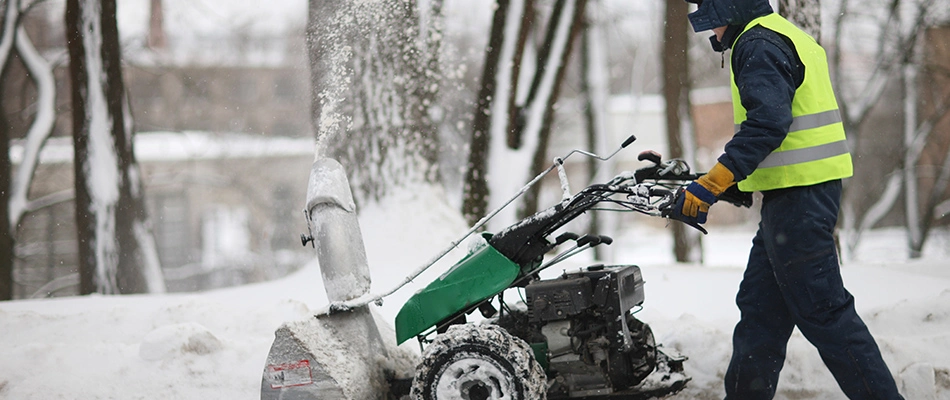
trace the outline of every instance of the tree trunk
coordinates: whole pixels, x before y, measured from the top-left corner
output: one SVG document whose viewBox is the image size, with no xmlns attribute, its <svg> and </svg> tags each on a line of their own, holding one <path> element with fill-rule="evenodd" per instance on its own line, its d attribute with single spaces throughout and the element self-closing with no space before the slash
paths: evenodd
<svg viewBox="0 0 950 400">
<path fill-rule="evenodd" d="M 6 118 L 6 110 L 0 109 L 0 154 L 4 155 L 0 157 L 0 209 L 0 228 L 9 226 L 10 217 L 9 208 L 5 206 L 9 202 L 10 184 L 10 178 L 12 170 L 9 151 L 10 128 Z M 0 229 L 0 300 L 13 300 L 13 283 L 15 260 L 14 246 L 15 242 L 14 233 L 7 229 Z M 4 90 L 6 73 L 6 67 L 0 73 L 0 91 Z"/>
<path fill-rule="evenodd" d="M 486 179 L 491 127 L 491 104 L 496 88 L 496 79 L 497 69 L 504 66 L 498 64 L 501 57 L 506 23 L 510 2 L 506 0 L 498 0 L 494 11 L 489 40 L 485 50 L 485 56 L 481 79 L 481 85 L 477 94 L 476 107 L 473 117 L 469 156 L 464 179 L 462 212 L 470 225 L 474 225 L 486 214 L 490 190 Z"/>
<path fill-rule="evenodd" d="M 534 19 L 534 0 L 509 0 L 502 33 L 501 48 L 494 76 L 494 88 L 488 108 L 490 121 L 488 128 L 488 155 L 483 178 L 491 195 L 487 200 L 486 210 L 498 210 L 499 214 L 489 221 L 488 229 L 500 229 L 515 221 L 515 207 L 507 207 L 510 201 L 506 198 L 524 185 L 530 170 L 530 155 L 537 142 L 533 137 L 525 138 L 520 136 L 518 127 L 524 125 L 523 104 L 518 100 L 521 63 Z"/>
<path fill-rule="evenodd" d="M 10 194 L 12 168 L 9 156 L 9 141 L 11 137 L 10 126 L 6 121 L 7 112 L 0 106 L 0 227 L 4 228 L 0 230 L 0 300 L 13 300 L 13 281 L 15 256 L 14 251 L 14 239 L 13 232 L 7 228 L 10 224 L 10 208 L 8 207 Z M 8 65 L 12 51 L 15 38 L 17 21 L 17 7 L 18 1 L 7 0 L 0 40 L 0 93 L 6 93 L 6 89 Z"/>
<path fill-rule="evenodd" d="M 148 227 L 142 184 L 133 151 L 131 114 L 121 72 L 119 39 L 116 21 L 116 0 L 68 0 L 66 10 L 66 32 L 70 64 L 69 69 L 72 92 L 74 171 L 76 190 L 76 213 L 79 247 L 80 290 L 82 294 L 97 292 L 106 294 L 164 292 L 165 288 L 154 242 Z"/>
<path fill-rule="evenodd" d="M 919 159 L 912 150 L 916 136 L 916 130 L 918 122 L 917 103 L 917 66 L 907 62 L 902 69 L 904 120 L 904 167 L 903 171 L 904 177 L 904 194 L 905 216 L 909 255 L 911 259 L 920 258 L 923 239 L 921 229 L 919 196 L 918 163 Z"/>
<path fill-rule="evenodd" d="M 693 134 L 684 128 L 689 117 L 690 104 L 689 99 L 690 86 L 688 47 L 688 6 L 686 2 L 675 0 L 666 0 L 666 21 L 664 32 L 662 63 L 663 67 L 663 91 L 665 102 L 669 158 L 687 158 L 687 153 L 692 154 L 694 149 L 686 148 L 695 142 L 686 136 Z M 702 262 L 702 248 L 701 237 L 684 224 L 676 223 L 671 225 L 674 239 L 674 254 L 677 262 Z"/>
<path fill-rule="evenodd" d="M 13 285 L 15 258 L 14 249 L 14 234 L 8 229 L 10 218 L 9 207 L 5 206 L 9 203 L 9 196 L 11 184 L 10 179 L 12 168 L 9 156 L 9 141 L 11 136 L 10 127 L 7 121 L 7 111 L 0 106 L 0 210 L 0 227 L 5 228 L 0 230 L 0 301 L 13 299 Z M 5 64 L 0 66 L 0 92 L 5 92 L 7 69 Z"/>
<path fill-rule="evenodd" d="M 594 3 L 588 3 L 588 14 L 584 26 L 581 56 L 581 90 L 584 96 L 584 116 L 586 128 L 587 149 L 598 154 L 603 154 L 604 140 L 606 136 L 606 110 L 609 93 L 607 86 L 609 75 L 607 68 L 607 57 L 603 33 L 599 28 L 599 23 L 603 23 L 603 11 L 602 2 Z M 593 182 L 605 182 L 608 178 L 600 171 L 605 171 L 610 168 L 598 169 L 599 161 L 593 158 L 587 158 L 588 178 Z M 603 234 L 602 213 L 594 212 L 589 214 L 589 223 L 588 228 L 591 233 Z M 593 248 L 595 259 L 605 261 L 606 251 L 605 246 L 598 246 Z"/>
<path fill-rule="evenodd" d="M 513 53 L 510 59 L 510 90 L 505 91 L 507 95 L 507 119 L 505 119 L 507 143 L 508 148 L 516 150 L 521 149 L 524 143 L 523 130 L 525 123 L 525 119 L 522 113 L 522 104 L 518 103 L 518 90 L 523 64 L 523 58 L 536 16 L 536 0 L 521 0 L 521 16 Z"/>
<path fill-rule="evenodd" d="M 920 200 L 921 206 L 921 238 L 916 249 L 910 249 L 921 254 L 932 228 L 949 215 L 947 211 L 938 209 L 942 203 L 950 203 L 950 191 L 950 135 L 938 133 L 950 131 L 950 46 L 947 41 L 950 36 L 950 26 L 928 28 L 924 36 L 923 57 L 920 78 L 917 83 L 920 92 L 917 100 L 920 114 L 923 118 L 918 130 L 928 130 L 932 132 L 923 151 L 919 164 L 922 168 L 922 187 L 927 190 L 921 192 Z"/>
</svg>

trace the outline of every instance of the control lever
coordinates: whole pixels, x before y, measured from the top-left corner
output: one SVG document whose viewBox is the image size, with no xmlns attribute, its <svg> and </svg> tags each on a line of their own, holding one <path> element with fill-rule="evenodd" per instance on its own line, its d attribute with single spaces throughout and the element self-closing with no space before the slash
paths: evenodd
<svg viewBox="0 0 950 400">
<path fill-rule="evenodd" d="M 560 245 L 569 240 L 576 240 L 580 237 L 577 234 L 569 232 L 565 232 L 557 237 L 553 246 L 551 247 L 555 247 Z"/>
<path fill-rule="evenodd" d="M 576 244 L 578 248 L 589 244 L 591 248 L 601 243 L 601 237 L 596 235 L 585 235 L 576 240 Z"/>
</svg>

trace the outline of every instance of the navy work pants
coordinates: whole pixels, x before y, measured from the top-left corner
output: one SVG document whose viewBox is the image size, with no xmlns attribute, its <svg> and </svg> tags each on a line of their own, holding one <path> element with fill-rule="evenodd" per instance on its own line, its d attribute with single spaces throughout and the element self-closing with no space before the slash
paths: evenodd
<svg viewBox="0 0 950 400">
<path fill-rule="evenodd" d="M 836 180 L 811 186 L 775 190 L 764 193 L 760 223 L 736 301 L 742 315 L 733 334 L 733 353 L 725 378 L 726 398 L 732 400 L 772 399 L 785 359 L 787 343 L 796 324 L 807 340 L 813 344 L 845 394 L 851 399 L 900 399 L 895 382 L 881 356 L 879 349 L 864 323 L 855 311 L 854 298 L 843 286 L 833 234 L 837 219 L 841 194 L 841 180 Z"/>
</svg>

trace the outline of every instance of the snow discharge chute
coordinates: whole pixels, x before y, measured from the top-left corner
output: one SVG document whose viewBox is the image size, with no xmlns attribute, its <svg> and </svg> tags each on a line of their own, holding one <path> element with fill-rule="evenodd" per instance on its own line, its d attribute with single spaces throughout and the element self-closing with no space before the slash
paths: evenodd
<svg viewBox="0 0 950 400">
<path fill-rule="evenodd" d="M 417 356 L 398 350 L 391 330 L 382 329 L 370 307 L 359 307 L 340 313 L 286 323 L 277 329 L 262 377 L 261 400 L 294 399 L 383 399 L 389 391 L 388 378 L 413 376 Z M 311 243 L 316 250 L 327 296 L 330 303 L 351 300 L 369 293 L 370 275 L 362 237 L 349 184 L 342 166 L 335 160 L 324 158 L 314 162 L 311 171 L 305 212 L 311 234 L 302 238 L 304 244 Z"/>
</svg>

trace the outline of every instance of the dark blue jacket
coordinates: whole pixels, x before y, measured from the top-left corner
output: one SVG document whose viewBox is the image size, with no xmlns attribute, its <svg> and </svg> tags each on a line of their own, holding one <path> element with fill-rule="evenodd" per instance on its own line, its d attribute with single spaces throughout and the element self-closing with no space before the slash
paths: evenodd
<svg viewBox="0 0 950 400">
<path fill-rule="evenodd" d="M 725 153 L 717 159 L 734 174 L 736 182 L 745 179 L 774 149 L 778 148 L 787 135 L 792 119 L 792 98 L 804 79 L 804 68 L 790 40 L 778 33 L 760 26 L 749 29 L 736 41 L 735 37 L 744 27 L 731 25 L 723 37 L 722 44 L 725 49 L 732 47 L 731 65 L 742 104 L 747 112 L 747 117 L 733 137 L 725 146 Z"/>
</svg>

